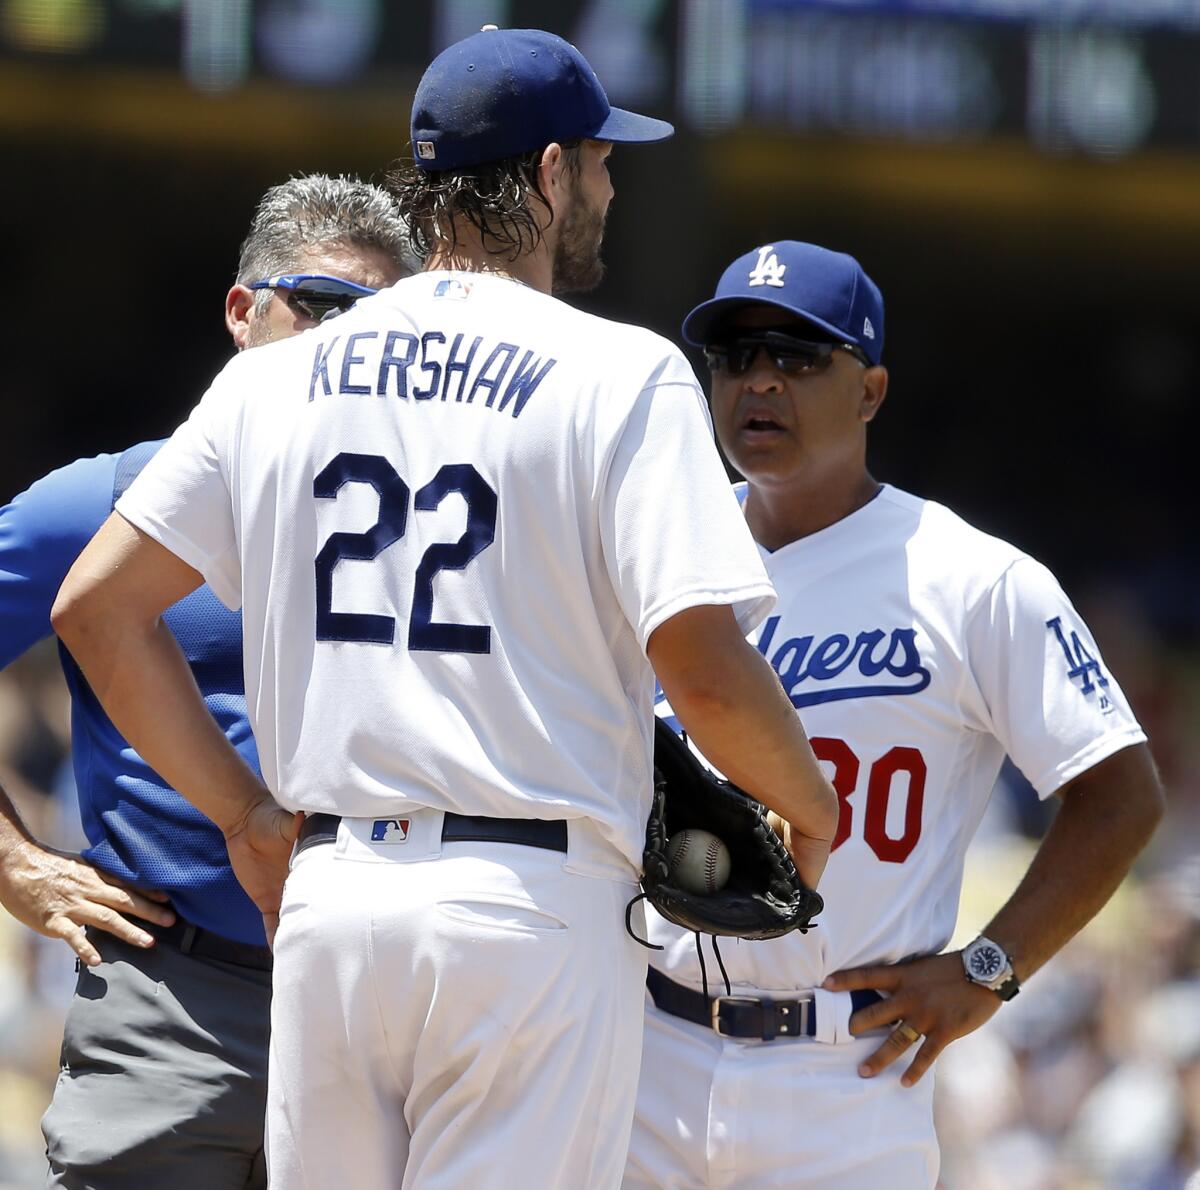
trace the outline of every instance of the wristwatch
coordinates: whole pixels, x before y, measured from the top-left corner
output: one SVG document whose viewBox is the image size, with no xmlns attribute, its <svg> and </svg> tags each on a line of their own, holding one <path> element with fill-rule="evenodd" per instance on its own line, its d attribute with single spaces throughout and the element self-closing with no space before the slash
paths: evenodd
<svg viewBox="0 0 1200 1190">
<path fill-rule="evenodd" d="M 1007 1001 L 1017 995 L 1020 986 L 1009 956 L 1000 945 L 981 935 L 962 950 L 962 960 L 967 980 L 994 991 L 1002 1000 Z"/>
</svg>

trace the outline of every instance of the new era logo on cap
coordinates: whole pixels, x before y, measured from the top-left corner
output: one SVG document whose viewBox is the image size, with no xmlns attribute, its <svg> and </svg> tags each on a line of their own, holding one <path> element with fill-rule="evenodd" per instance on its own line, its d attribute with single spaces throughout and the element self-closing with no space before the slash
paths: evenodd
<svg viewBox="0 0 1200 1190">
<path fill-rule="evenodd" d="M 875 337 L 875 332 L 869 316 L 864 319 L 863 330 L 863 335 L 868 338 L 873 340 Z"/>
<path fill-rule="evenodd" d="M 371 833 L 371 841 L 386 844 L 397 844 L 404 843 L 407 839 L 410 823 L 409 819 L 383 819 L 374 821 Z"/>
</svg>

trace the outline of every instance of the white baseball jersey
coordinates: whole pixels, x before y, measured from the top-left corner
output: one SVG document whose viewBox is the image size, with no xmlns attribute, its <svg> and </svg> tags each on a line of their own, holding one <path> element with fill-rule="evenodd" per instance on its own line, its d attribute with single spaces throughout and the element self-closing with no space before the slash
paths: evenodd
<svg viewBox="0 0 1200 1190">
<path fill-rule="evenodd" d="M 769 611 L 775 597 L 716 453 L 703 395 L 679 350 L 649 331 L 589 316 L 517 282 L 489 275 L 434 272 L 403 280 L 328 324 L 235 358 L 117 506 L 123 516 L 199 570 L 224 603 L 243 607 L 247 701 L 266 782 L 284 807 L 364 817 L 391 815 L 422 806 L 474 815 L 595 819 L 632 866 L 639 867 L 649 802 L 652 677 L 644 646 L 658 625 L 691 605 L 728 603 L 747 632 Z"/>
<path fill-rule="evenodd" d="M 1043 798 L 1116 751 L 1146 739 L 1083 623 L 1049 570 L 1011 545 L 975 529 L 945 507 L 886 486 L 867 505 L 830 527 L 763 555 L 781 601 L 757 634 L 757 647 L 776 669 L 840 798 L 840 825 L 820 889 L 827 903 L 816 930 L 722 949 L 732 983 L 766 992 L 813 988 L 835 970 L 941 951 L 954 930 L 965 856 L 1006 753 Z M 702 986 L 693 937 L 652 916 L 649 937 L 668 946 L 650 961 L 680 983 Z"/>
</svg>

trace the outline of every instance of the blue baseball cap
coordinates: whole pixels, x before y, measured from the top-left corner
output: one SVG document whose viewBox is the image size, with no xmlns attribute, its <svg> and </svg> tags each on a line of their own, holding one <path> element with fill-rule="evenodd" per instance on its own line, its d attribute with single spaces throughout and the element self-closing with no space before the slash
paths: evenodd
<svg viewBox="0 0 1200 1190">
<path fill-rule="evenodd" d="M 414 158 L 419 166 L 430 171 L 452 169 L 501 160 L 558 143 L 587 138 L 621 143 L 662 141 L 675 133 L 670 123 L 612 107 L 596 75 L 581 53 L 560 37 L 540 30 L 487 28 L 447 48 L 429 65 L 417 89 L 412 110 L 411 132 Z"/>
<path fill-rule="evenodd" d="M 795 241 L 778 241 L 758 247 L 737 259 L 723 272 L 713 298 L 695 307 L 684 320 L 681 334 L 688 343 L 699 346 L 711 341 L 711 332 L 727 312 L 751 304 L 762 304 L 780 308 L 861 349 L 873 365 L 881 361 L 884 333 L 884 312 L 881 292 L 854 257 L 812 244 Z"/>
</svg>

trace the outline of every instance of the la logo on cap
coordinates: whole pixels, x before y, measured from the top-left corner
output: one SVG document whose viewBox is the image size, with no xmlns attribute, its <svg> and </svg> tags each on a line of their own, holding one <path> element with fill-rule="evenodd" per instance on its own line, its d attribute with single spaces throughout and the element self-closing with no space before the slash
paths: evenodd
<svg viewBox="0 0 1200 1190">
<path fill-rule="evenodd" d="M 435 145 L 430 141 L 425 140 L 417 142 L 417 153 L 420 158 L 427 160 L 433 160 L 436 156 Z"/>
<path fill-rule="evenodd" d="M 786 272 L 787 266 L 779 263 L 773 245 L 765 245 L 759 249 L 759 253 L 756 265 L 749 273 L 748 282 L 751 287 L 766 285 L 774 287 L 784 287 L 783 278 Z"/>
</svg>

